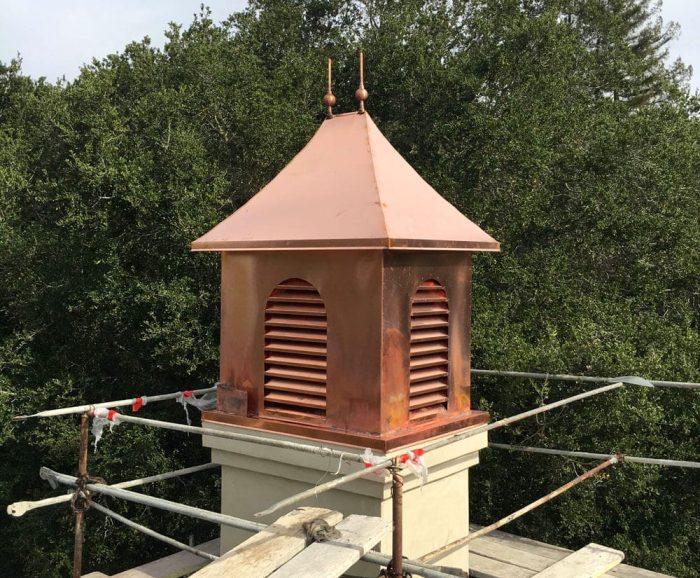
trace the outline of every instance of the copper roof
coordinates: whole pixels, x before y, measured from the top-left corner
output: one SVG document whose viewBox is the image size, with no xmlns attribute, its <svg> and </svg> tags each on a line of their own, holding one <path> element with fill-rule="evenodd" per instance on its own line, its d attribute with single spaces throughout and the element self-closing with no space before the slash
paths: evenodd
<svg viewBox="0 0 700 578">
<path fill-rule="evenodd" d="M 499 251 L 499 243 L 463 215 L 430 186 L 400 155 L 378 129 L 368 114 L 347 113 L 325 120 L 310 141 L 275 178 L 239 209 L 192 244 L 193 251 L 221 251 L 263 249 L 336 249 L 340 248 L 425 249 Z"/>
</svg>

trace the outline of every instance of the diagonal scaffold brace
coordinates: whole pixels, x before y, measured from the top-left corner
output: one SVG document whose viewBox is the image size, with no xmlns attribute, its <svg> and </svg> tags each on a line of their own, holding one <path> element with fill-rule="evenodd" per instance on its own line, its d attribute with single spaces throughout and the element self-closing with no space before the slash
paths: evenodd
<svg viewBox="0 0 700 578">
<path fill-rule="evenodd" d="M 624 458 L 620 455 L 613 456 L 546 495 L 503 518 L 485 527 L 462 538 L 449 543 L 419 558 L 419 562 L 428 562 L 476 539 L 490 533 L 548 502 L 581 483 L 595 476 L 603 470 L 620 462 Z"/>
</svg>

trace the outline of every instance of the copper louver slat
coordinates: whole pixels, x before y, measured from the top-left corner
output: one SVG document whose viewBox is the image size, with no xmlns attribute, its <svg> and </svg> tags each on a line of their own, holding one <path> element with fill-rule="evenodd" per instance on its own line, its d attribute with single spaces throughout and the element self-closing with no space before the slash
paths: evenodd
<svg viewBox="0 0 700 578">
<path fill-rule="evenodd" d="M 414 396 L 410 399 L 410 410 L 442 405 L 447 403 L 447 396 L 436 393 L 426 395 Z"/>
<path fill-rule="evenodd" d="M 411 388 L 412 394 L 417 397 L 427 393 L 444 392 L 445 386 L 444 381 L 438 380 L 433 380 L 431 381 L 427 381 L 414 384 Z"/>
<path fill-rule="evenodd" d="M 425 294 L 418 293 L 416 297 L 414 298 L 413 303 L 416 304 L 424 304 L 447 303 L 447 297 L 438 297 L 428 296 Z"/>
<path fill-rule="evenodd" d="M 425 368 L 418 370 L 414 370 L 410 372 L 410 380 L 411 384 L 421 381 L 446 378 L 448 374 L 446 366 L 443 361 L 443 364 L 438 366 Z"/>
<path fill-rule="evenodd" d="M 264 408 L 267 413 L 281 418 L 304 421 L 324 419 L 326 414 L 327 327 L 325 306 L 317 290 L 310 284 L 300 279 L 292 279 L 278 285 L 268 299 L 265 314 L 265 331 Z"/>
<path fill-rule="evenodd" d="M 430 354 L 447 352 L 447 345 L 442 343 L 439 341 L 434 341 L 430 340 L 425 342 L 416 342 L 411 344 L 410 353 L 412 359 L 417 356 Z"/>
<path fill-rule="evenodd" d="M 268 315 L 266 322 L 267 327 L 297 328 L 304 329 L 319 329 L 326 330 L 326 322 L 325 317 L 311 317 L 301 316 L 297 314 L 280 316 L 282 315 Z"/>
<path fill-rule="evenodd" d="M 319 296 L 301 292 L 297 295 L 293 295 L 292 292 L 286 292 L 279 295 L 269 296 L 268 303 L 293 303 L 298 305 L 315 304 L 323 304 L 323 302 Z"/>
<path fill-rule="evenodd" d="M 325 309 L 321 303 L 302 303 L 298 304 L 286 302 L 282 302 L 280 303 L 270 303 L 267 310 L 272 314 L 290 315 L 288 314 L 297 315 L 314 316 L 325 317 L 326 314 Z"/>
<path fill-rule="evenodd" d="M 435 281 L 425 281 L 419 287 L 412 302 L 411 313 L 410 376 L 409 393 L 409 420 L 415 422 L 433 419 L 445 413 L 448 407 L 449 381 L 448 343 L 449 333 L 449 312 L 447 294 L 443 287 Z"/>
<path fill-rule="evenodd" d="M 321 333 L 319 332 L 296 329 L 272 329 L 266 330 L 265 337 L 272 343 L 277 340 L 283 341 L 285 340 L 306 342 L 304 343 L 313 342 L 321 343 L 325 345 L 326 341 L 326 336 L 325 332 Z"/>
<path fill-rule="evenodd" d="M 327 351 L 325 343 L 306 343 L 291 341 L 288 342 L 278 339 L 269 343 L 266 348 L 266 351 L 271 352 L 296 353 L 297 354 L 306 355 L 325 356 Z"/>
<path fill-rule="evenodd" d="M 326 376 L 325 372 L 317 372 L 300 369 L 296 367 L 289 367 L 269 365 L 265 372 L 265 376 L 288 379 L 326 384 Z"/>
<path fill-rule="evenodd" d="M 271 365 L 282 365 L 302 367 L 314 369 L 326 370 L 326 364 L 325 360 L 315 357 L 306 355 L 289 355 L 273 353 L 266 358 L 266 362 Z"/>
<path fill-rule="evenodd" d="M 325 410 L 326 404 L 325 398 L 314 397 L 310 396 L 304 396 L 292 393 L 270 393 L 266 395 L 266 402 L 290 406 L 301 406 L 297 409 L 301 411 L 301 408 L 306 407 Z"/>
<path fill-rule="evenodd" d="M 422 342 L 429 342 L 433 343 L 437 341 L 448 339 L 448 334 L 447 327 L 443 329 L 415 330 L 411 331 L 411 344 Z"/>
<path fill-rule="evenodd" d="M 445 348 L 445 354 L 441 355 L 416 355 L 411 358 L 410 365 L 411 370 L 431 367 L 445 365 L 448 361 Z"/>
<path fill-rule="evenodd" d="M 413 318 L 411 322 L 411 329 L 422 329 L 433 328 L 448 327 L 447 314 L 446 312 L 442 315 L 435 315 L 428 317 L 421 317 Z"/>
<path fill-rule="evenodd" d="M 436 303 L 432 302 L 427 303 L 415 303 L 412 312 L 413 317 L 424 316 L 429 316 L 438 314 L 439 315 L 447 312 L 447 308 L 446 304 L 435 304 Z"/>
<path fill-rule="evenodd" d="M 312 385 L 304 382 L 299 382 L 290 380 L 276 379 L 270 379 L 268 382 L 268 389 L 273 390 L 298 393 L 302 395 L 325 396 L 325 386 L 316 384 Z"/>
</svg>

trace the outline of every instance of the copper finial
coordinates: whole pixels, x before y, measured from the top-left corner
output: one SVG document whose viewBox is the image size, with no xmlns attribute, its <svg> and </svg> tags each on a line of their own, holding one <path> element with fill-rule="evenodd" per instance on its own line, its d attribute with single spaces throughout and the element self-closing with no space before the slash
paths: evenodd
<svg viewBox="0 0 700 578">
<path fill-rule="evenodd" d="M 369 94 L 364 85 L 364 61 L 363 52 L 360 52 L 360 65 L 359 69 L 360 75 L 360 84 L 358 88 L 355 93 L 355 98 L 358 100 L 359 104 L 358 114 L 364 114 L 365 110 L 364 103 L 368 98 Z"/>
<path fill-rule="evenodd" d="M 336 103 L 336 98 L 332 91 L 332 60 L 328 57 L 328 83 L 327 92 L 323 98 L 323 103 L 327 108 L 327 118 L 333 118 L 332 108 Z"/>
</svg>

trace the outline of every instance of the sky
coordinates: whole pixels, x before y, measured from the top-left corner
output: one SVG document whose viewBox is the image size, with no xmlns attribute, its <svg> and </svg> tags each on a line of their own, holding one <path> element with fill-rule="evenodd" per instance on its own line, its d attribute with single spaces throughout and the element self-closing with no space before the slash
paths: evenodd
<svg viewBox="0 0 700 578">
<path fill-rule="evenodd" d="M 6 62 L 21 54 L 23 72 L 33 77 L 45 76 L 51 82 L 63 77 L 70 81 L 76 77 L 82 64 L 91 62 L 93 57 L 100 59 L 110 53 L 121 51 L 127 43 L 149 36 L 155 46 L 163 46 L 165 39 L 163 32 L 171 20 L 187 26 L 203 1 L 210 7 L 214 21 L 221 21 L 231 13 L 242 9 L 248 2 L 241 0 L 0 0 L 0 61 Z M 690 85 L 700 90 L 700 0 L 663 0 L 661 15 L 665 21 L 675 21 L 681 25 L 680 37 L 669 46 L 671 61 L 680 56 L 685 63 L 692 65 L 695 71 Z"/>
</svg>

